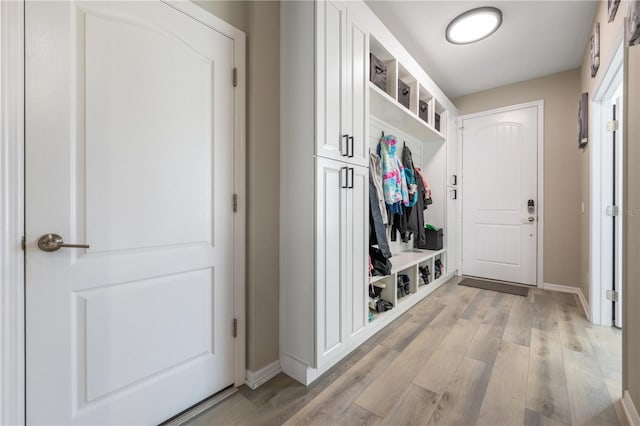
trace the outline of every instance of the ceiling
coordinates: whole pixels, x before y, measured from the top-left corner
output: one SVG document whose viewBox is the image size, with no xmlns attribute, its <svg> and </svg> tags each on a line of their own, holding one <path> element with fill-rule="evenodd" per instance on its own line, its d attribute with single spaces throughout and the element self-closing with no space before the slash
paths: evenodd
<svg viewBox="0 0 640 426">
<path fill-rule="evenodd" d="M 404 46 L 449 98 L 460 96 L 508 84 L 531 79 L 579 67 L 592 29 L 592 22 L 597 2 L 584 0 L 562 1 L 494 1 L 396 1 L 366 0 L 367 4 Z M 452 45 L 445 40 L 445 30 L 449 22 L 464 11 L 482 6 L 495 6 L 503 11 L 503 23 L 496 33 L 485 39 L 469 45 Z"/>
</svg>

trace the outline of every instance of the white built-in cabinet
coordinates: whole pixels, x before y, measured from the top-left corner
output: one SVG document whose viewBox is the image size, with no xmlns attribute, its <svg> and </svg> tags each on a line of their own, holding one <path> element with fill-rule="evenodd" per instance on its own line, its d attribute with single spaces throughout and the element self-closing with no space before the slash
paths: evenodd
<svg viewBox="0 0 640 426">
<path fill-rule="evenodd" d="M 392 274 L 375 280 L 389 284 L 384 294 L 396 307 L 369 320 L 368 238 L 369 234 L 369 152 L 380 135 L 372 135 L 372 125 L 395 127 L 415 144 L 425 144 L 419 159 L 432 174 L 431 183 L 439 200 L 429 214 L 438 225 L 448 227 L 456 218 L 446 213 L 449 203 L 446 180 L 449 166 L 446 134 L 456 134 L 446 124 L 455 121 L 455 109 L 452 105 L 362 1 L 319 1 L 310 2 L 281 2 L 281 83 L 280 278 L 280 364 L 284 372 L 304 384 L 309 384 L 354 349 L 444 282 L 455 270 L 449 267 L 439 281 L 417 288 L 418 266 L 430 265 L 432 270 L 437 259 L 445 261 L 446 249 L 435 252 L 410 250 L 394 254 Z M 389 92 L 383 92 L 369 82 L 369 56 L 372 50 L 384 50 L 382 56 L 392 62 Z M 409 80 L 415 92 L 410 111 L 399 105 L 393 93 L 397 77 Z M 395 297 L 395 278 L 400 271 L 413 277 L 412 294 L 400 300 Z M 428 101 L 432 112 L 428 123 L 418 119 L 418 100 Z M 440 131 L 434 125 L 435 113 L 441 116 Z"/>
<path fill-rule="evenodd" d="M 281 95 L 283 123 L 281 194 L 281 340 L 281 363 L 284 371 L 306 384 L 316 378 L 314 374 L 346 354 L 355 338 L 366 328 L 368 311 L 366 285 L 368 273 L 368 205 L 369 201 L 368 148 L 366 123 L 367 65 L 367 36 L 355 23 L 345 2 L 336 1 L 316 2 L 282 2 L 282 49 L 283 61 L 282 84 L 284 88 Z"/>
</svg>

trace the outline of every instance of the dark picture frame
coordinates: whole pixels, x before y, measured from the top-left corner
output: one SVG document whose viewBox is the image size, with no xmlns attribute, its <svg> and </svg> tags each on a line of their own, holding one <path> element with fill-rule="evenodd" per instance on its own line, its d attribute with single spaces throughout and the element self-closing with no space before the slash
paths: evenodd
<svg viewBox="0 0 640 426">
<path fill-rule="evenodd" d="M 581 149 L 585 148 L 588 142 L 588 93 L 582 93 L 580 96 L 578 106 L 578 148 Z"/>
<path fill-rule="evenodd" d="M 620 0 L 608 0 L 608 21 L 609 23 L 614 21 L 616 14 L 620 4 Z"/>
<path fill-rule="evenodd" d="M 634 46 L 640 44 L 640 0 L 630 0 L 628 6 L 627 38 L 629 47 Z"/>
<path fill-rule="evenodd" d="M 599 23 L 596 23 L 590 39 L 591 76 L 593 79 L 596 75 L 600 64 L 600 28 Z"/>
</svg>

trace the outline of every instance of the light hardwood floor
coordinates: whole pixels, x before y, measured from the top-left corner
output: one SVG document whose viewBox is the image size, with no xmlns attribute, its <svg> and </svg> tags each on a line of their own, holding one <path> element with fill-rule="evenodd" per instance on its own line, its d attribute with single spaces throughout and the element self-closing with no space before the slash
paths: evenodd
<svg viewBox="0 0 640 426">
<path fill-rule="evenodd" d="M 460 279 L 454 278 L 368 341 L 309 387 L 304 387 L 282 373 L 254 391 L 243 385 L 236 394 L 190 421 L 189 425 L 408 425 L 618 425 L 621 417 L 621 335 L 610 328 L 595 326 L 587 321 L 576 297 L 568 294 L 531 289 L 528 298 L 456 285 Z"/>
</svg>

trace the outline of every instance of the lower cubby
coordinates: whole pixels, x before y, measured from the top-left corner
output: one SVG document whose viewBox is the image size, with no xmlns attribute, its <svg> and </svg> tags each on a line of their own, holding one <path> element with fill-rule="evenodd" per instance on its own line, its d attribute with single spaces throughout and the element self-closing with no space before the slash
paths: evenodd
<svg viewBox="0 0 640 426">
<path fill-rule="evenodd" d="M 433 275 L 434 267 L 434 258 L 430 258 L 423 261 L 418 264 L 418 287 L 422 287 L 428 285 L 432 283 L 434 279 L 434 273 Z"/>
<path fill-rule="evenodd" d="M 447 276 L 446 270 L 445 253 L 441 253 L 433 257 L 433 280 L 437 280 L 443 277 Z"/>
<path fill-rule="evenodd" d="M 369 310 L 373 316 L 370 316 L 370 321 L 374 320 L 380 315 L 392 309 L 396 306 L 395 290 L 396 286 L 396 274 L 392 274 L 387 276 L 375 276 L 373 279 L 373 283 L 369 291 Z M 379 306 L 379 301 L 386 302 L 386 304 Z M 386 310 L 379 310 L 383 305 Z"/>
<path fill-rule="evenodd" d="M 396 304 L 400 303 L 404 300 L 409 296 L 417 291 L 417 269 L 416 265 L 414 265 L 397 272 L 396 277 Z"/>
</svg>

